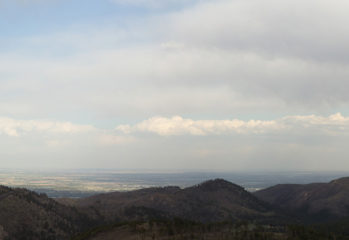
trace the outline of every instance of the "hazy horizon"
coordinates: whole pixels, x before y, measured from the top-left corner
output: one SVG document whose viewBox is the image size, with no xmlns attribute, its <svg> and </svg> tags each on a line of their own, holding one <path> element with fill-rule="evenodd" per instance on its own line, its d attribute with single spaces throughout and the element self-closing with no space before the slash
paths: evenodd
<svg viewBox="0 0 349 240">
<path fill-rule="evenodd" d="M 193 173 L 228 173 L 235 174 L 233 173 L 242 174 L 265 174 L 269 173 L 278 174 L 285 174 L 290 173 L 295 174 L 299 173 L 304 174 L 329 174 L 333 173 L 338 174 L 342 174 L 343 177 L 349 176 L 349 170 L 328 170 L 294 169 L 257 169 L 237 170 L 215 169 L 202 169 L 196 168 L 190 169 L 170 168 L 166 169 L 154 168 L 97 168 L 83 168 L 53 167 L 49 168 L 33 167 L 24 168 L 18 167 L 10 167 L 6 168 L 0 168 L 0 173 L 1 171 L 16 172 L 21 172 L 28 173 L 32 172 L 55 173 L 87 172 L 107 172 L 118 173 L 122 174 L 125 173 L 154 174 L 170 174 Z"/>
<path fill-rule="evenodd" d="M 332 171 L 349 171 L 349 93 L 349 52 L 348 1 L 311 0 L 307 1 L 293 0 L 278 1 L 272 0 L 83 0 L 46 0 L 0 0 L 0 151 L 1 167 L 11 169 L 140 169 L 154 171 L 184 169 L 188 171 L 309 171 L 313 172 Z"/>
<path fill-rule="evenodd" d="M 299 184 L 322 183 L 328 183 L 334 180 L 349 176 L 348 172 L 308 172 L 304 171 L 298 172 L 219 172 L 198 171 L 194 172 L 182 171 L 146 171 L 135 170 L 131 171 L 106 169 L 105 170 L 97 169 L 56 170 L 17 170 L 0 169 L 0 180 L 1 184 L 11 187 L 29 189 L 41 193 L 45 193 L 50 197 L 62 197 L 77 198 L 89 196 L 98 193 L 120 191 L 129 191 L 146 188 L 156 187 L 177 186 L 181 188 L 191 187 L 209 180 L 218 179 L 223 179 L 239 185 L 245 188 L 245 190 L 252 192 L 256 191 L 280 184 Z"/>
</svg>

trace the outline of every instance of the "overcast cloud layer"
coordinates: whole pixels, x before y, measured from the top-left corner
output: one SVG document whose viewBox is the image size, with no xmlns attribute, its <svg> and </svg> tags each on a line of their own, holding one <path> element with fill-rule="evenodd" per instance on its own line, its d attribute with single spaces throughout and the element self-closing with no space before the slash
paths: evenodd
<svg viewBox="0 0 349 240">
<path fill-rule="evenodd" d="M 348 158 L 349 152 L 344 143 L 349 141 L 349 96 L 347 92 L 349 88 L 349 25 L 349 1 L 301 0 L 196 0 L 180 1 L 106 0 L 70 1 L 66 0 L 48 1 L 0 1 L 0 128 L 1 160 L 4 167 L 74 167 L 173 169 L 197 169 L 259 170 L 349 170 Z"/>
</svg>

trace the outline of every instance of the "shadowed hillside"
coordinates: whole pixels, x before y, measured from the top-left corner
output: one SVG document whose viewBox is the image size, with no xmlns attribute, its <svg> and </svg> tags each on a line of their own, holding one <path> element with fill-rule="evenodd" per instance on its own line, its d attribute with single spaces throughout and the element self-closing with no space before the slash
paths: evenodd
<svg viewBox="0 0 349 240">
<path fill-rule="evenodd" d="M 246 191 L 242 187 L 220 179 L 215 179 L 189 188 L 181 189 L 177 187 L 151 188 L 128 192 L 118 192 L 98 195 L 76 201 L 74 205 L 80 209 L 84 209 L 91 214 L 97 214 L 104 217 L 108 221 L 115 221 L 119 219 L 126 220 L 133 220 L 157 218 L 165 218 L 176 217 L 203 222 L 211 222 L 227 220 L 252 219 L 256 220 L 275 217 L 273 210 L 265 203 Z"/>
<path fill-rule="evenodd" d="M 230 222 L 208 223 L 205 224 L 178 219 L 174 219 L 169 221 L 126 222 L 107 226 L 98 227 L 74 237 L 72 240 L 113 240 L 117 239 L 128 240 L 193 240 L 197 239 L 208 240 L 304 240 L 348 240 L 349 238 L 341 234 L 335 234 L 311 227 L 293 225 L 285 226 L 280 226 L 262 225 L 244 221 L 234 223 Z"/>
<path fill-rule="evenodd" d="M 217 239 L 218 235 L 225 239 L 245 239 L 246 235 L 251 239 L 259 239 L 255 236 L 260 236 L 267 239 L 348 239 L 348 220 L 343 217 L 349 217 L 349 178 L 343 178 L 327 183 L 300 185 L 278 185 L 252 194 L 246 191 L 242 187 L 221 179 L 207 181 L 201 184 L 183 189 L 176 187 L 150 188 L 126 192 L 114 192 L 78 199 L 50 199 L 44 194 L 39 194 L 25 189 L 11 188 L 0 186 L 0 239 L 17 240 L 28 239 L 61 240 L 70 239 L 75 235 L 79 239 L 105 239 L 125 235 L 126 239 L 153 239 L 153 233 L 160 239 L 190 239 L 194 238 Z M 342 220 L 319 226 L 316 231 L 301 226 L 287 227 L 287 223 L 325 222 L 338 219 Z M 331 232 L 337 233 L 337 238 L 332 238 Z M 151 222 L 156 222 L 154 229 L 150 226 Z M 245 222 L 242 229 L 239 222 Z M 223 221 L 227 224 L 220 225 Z"/>
<path fill-rule="evenodd" d="M 42 194 L 38 194 L 34 192 L 24 189 L 14 189 L 2 186 L 0 186 L 0 239 L 50 239 L 54 240 L 61 239 L 68 239 L 71 235 L 93 226 L 94 223 L 87 218 L 84 214 L 78 212 L 76 209 L 62 205 Z"/>
<path fill-rule="evenodd" d="M 331 220 L 343 217 L 349 216 L 349 177 L 335 180 L 328 183 L 317 183 L 301 185 L 295 184 L 283 184 L 274 186 L 254 193 L 255 196 L 267 202 L 284 210 L 303 217 L 311 221 L 317 221 L 319 222 Z"/>
</svg>

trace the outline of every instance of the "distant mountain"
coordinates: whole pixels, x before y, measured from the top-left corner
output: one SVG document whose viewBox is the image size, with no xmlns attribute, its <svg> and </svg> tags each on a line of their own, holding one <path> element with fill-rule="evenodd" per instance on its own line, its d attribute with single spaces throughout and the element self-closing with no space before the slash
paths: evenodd
<svg viewBox="0 0 349 240">
<path fill-rule="evenodd" d="M 283 184 L 274 186 L 254 193 L 254 195 L 262 200 L 267 202 L 286 211 L 295 215 L 298 215 L 310 221 L 323 222 L 349 216 L 349 177 L 335 180 L 328 183 L 317 183 L 301 185 L 295 184 Z"/>
<path fill-rule="evenodd" d="M 82 231 L 94 225 L 94 223 L 86 217 L 83 213 L 79 213 L 76 209 L 62 205 L 49 198 L 44 194 L 39 194 L 25 189 L 11 188 L 0 186 L 0 239 L 20 240 L 23 239 L 53 239 L 51 240 L 68 239 L 72 235 Z"/>
<path fill-rule="evenodd" d="M 145 189 L 127 192 L 118 192 L 96 195 L 91 197 L 80 199 L 75 202 L 75 206 L 80 209 L 83 209 L 92 216 L 100 215 L 107 221 L 128 220 L 177 217 L 185 219 L 203 222 L 211 222 L 228 220 L 251 219 L 257 220 L 275 217 L 276 215 L 268 204 L 260 200 L 239 186 L 221 179 L 216 179 L 191 187 L 183 189 L 176 187 L 154 188 Z"/>
</svg>

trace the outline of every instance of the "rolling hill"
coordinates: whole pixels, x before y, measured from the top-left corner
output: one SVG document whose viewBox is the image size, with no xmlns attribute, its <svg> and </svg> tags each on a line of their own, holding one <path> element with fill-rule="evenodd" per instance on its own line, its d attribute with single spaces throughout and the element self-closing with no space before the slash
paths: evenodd
<svg viewBox="0 0 349 240">
<path fill-rule="evenodd" d="M 325 222 L 331 220 L 349 216 L 349 177 L 335 180 L 328 183 L 315 183 L 302 185 L 294 184 L 283 184 L 274 186 L 254 193 L 256 197 L 288 212 L 313 222 Z"/>
<path fill-rule="evenodd" d="M 140 232 L 134 235 L 132 222 L 148 224 L 153 221 L 157 221 L 159 229 L 152 230 L 147 228 L 148 233 L 165 234 L 159 230 L 168 227 L 168 222 L 173 225 L 178 223 L 177 219 L 183 220 L 187 223 L 204 224 L 203 226 L 195 225 L 193 229 L 187 232 L 188 236 L 193 233 L 200 235 L 200 228 L 221 222 L 232 224 L 247 221 L 262 226 L 284 226 L 298 218 L 298 223 L 321 222 L 344 219 L 344 224 L 333 225 L 332 229 L 342 233 L 343 226 L 349 226 L 344 218 L 349 216 L 349 178 L 343 178 L 327 183 L 316 183 L 303 185 L 289 184 L 278 185 L 253 193 L 247 192 L 240 186 L 221 179 L 210 180 L 194 186 L 182 189 L 178 187 L 172 187 L 150 188 L 126 192 L 112 192 L 79 199 L 52 199 L 43 194 L 39 194 L 25 189 L 0 186 L 0 239 L 19 240 L 49 239 L 62 240 L 69 239 L 73 236 L 85 236 L 80 233 L 91 233 L 91 229 L 103 227 L 97 236 L 104 236 L 103 226 L 115 226 L 107 229 L 114 231 L 116 235 L 124 233 L 137 238 Z M 211 234 L 218 234 L 226 228 L 208 231 L 207 240 Z M 180 233 L 186 227 L 180 225 L 177 229 Z M 265 231 L 273 233 L 273 228 Z M 125 222 L 127 225 L 117 225 Z"/>
<path fill-rule="evenodd" d="M 251 219 L 257 220 L 275 217 L 276 215 L 269 205 L 254 196 L 239 186 L 221 179 L 215 179 L 189 188 L 181 189 L 177 187 L 151 188 L 127 192 L 117 192 L 97 195 L 90 197 L 77 200 L 74 204 L 76 208 L 83 209 L 91 215 L 97 214 L 103 217 L 106 221 L 111 222 L 119 220 L 130 220 L 160 218 L 169 218 L 176 217 L 195 221 L 206 222 L 212 222 L 228 220 Z"/>
</svg>

